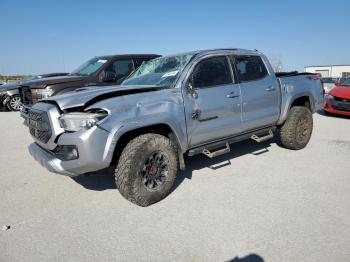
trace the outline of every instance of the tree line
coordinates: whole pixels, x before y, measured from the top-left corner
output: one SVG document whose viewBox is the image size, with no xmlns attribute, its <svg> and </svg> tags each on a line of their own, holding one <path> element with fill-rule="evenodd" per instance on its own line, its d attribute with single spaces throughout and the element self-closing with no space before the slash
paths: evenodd
<svg viewBox="0 0 350 262">
<path fill-rule="evenodd" d="M 0 75 L 0 81 L 6 81 L 4 82 L 11 81 L 19 81 L 27 79 L 31 77 L 31 75 Z"/>
</svg>

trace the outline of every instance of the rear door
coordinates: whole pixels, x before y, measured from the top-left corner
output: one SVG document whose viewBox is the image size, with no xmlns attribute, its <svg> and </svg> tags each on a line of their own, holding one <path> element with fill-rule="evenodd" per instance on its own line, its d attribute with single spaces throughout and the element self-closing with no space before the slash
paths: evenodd
<svg viewBox="0 0 350 262">
<path fill-rule="evenodd" d="M 280 89 L 276 78 L 274 72 L 268 72 L 266 65 L 260 56 L 254 55 L 241 55 L 232 57 L 238 79 L 240 84 L 242 100 L 242 122 L 243 131 L 248 131 L 268 126 L 273 125 L 278 121 L 280 110 Z"/>
<path fill-rule="evenodd" d="M 194 146 L 216 140 L 236 134 L 240 132 L 241 116 L 241 111 L 240 88 L 233 78 L 232 70 L 227 56 L 213 56 L 199 61 L 195 66 L 188 81 L 191 82 L 192 86 L 196 93 L 196 97 L 192 95 L 183 88 L 184 92 L 184 99 L 186 115 L 187 129 L 189 145 Z"/>
</svg>

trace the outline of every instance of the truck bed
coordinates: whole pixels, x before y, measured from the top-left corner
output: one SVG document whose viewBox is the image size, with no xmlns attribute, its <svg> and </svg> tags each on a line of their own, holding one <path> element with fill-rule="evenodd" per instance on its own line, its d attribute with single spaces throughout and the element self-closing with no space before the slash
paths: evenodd
<svg viewBox="0 0 350 262">
<path fill-rule="evenodd" d="M 293 101 L 295 97 L 300 97 L 300 95 L 304 95 L 309 97 L 314 98 L 310 106 L 313 112 L 320 110 L 323 106 L 324 100 L 324 92 L 322 82 L 317 74 L 307 73 L 299 73 L 296 71 L 291 72 L 280 72 L 275 74 L 280 85 L 281 95 L 281 112 L 279 124 L 283 122 L 286 119 L 289 109 L 286 105 L 291 104 L 289 100 Z"/>
</svg>

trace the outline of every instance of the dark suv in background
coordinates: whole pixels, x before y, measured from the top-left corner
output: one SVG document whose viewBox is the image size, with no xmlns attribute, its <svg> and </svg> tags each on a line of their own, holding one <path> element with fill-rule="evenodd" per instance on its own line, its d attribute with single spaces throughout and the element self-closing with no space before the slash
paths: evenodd
<svg viewBox="0 0 350 262">
<path fill-rule="evenodd" d="M 151 54 L 130 54 L 126 55 L 121 55 L 101 56 L 93 58 L 83 64 L 67 76 L 59 77 L 55 77 L 47 79 L 36 80 L 23 84 L 19 89 L 19 93 L 23 104 L 30 105 L 35 103 L 44 98 L 69 92 L 82 87 L 98 86 L 118 85 L 139 67 L 144 62 L 159 57 L 159 55 Z"/>
</svg>

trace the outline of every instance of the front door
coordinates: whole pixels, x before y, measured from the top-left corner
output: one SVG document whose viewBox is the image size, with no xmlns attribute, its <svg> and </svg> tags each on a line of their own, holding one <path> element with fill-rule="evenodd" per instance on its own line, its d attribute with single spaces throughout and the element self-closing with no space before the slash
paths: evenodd
<svg viewBox="0 0 350 262">
<path fill-rule="evenodd" d="M 197 63 L 186 85 L 191 82 L 192 87 L 196 94 L 192 94 L 183 87 L 188 138 L 189 146 L 195 146 L 212 141 L 231 136 L 240 132 L 241 116 L 241 101 L 239 84 L 235 83 L 228 57 L 224 56 L 214 56 L 216 57 L 205 58 Z"/>
</svg>

